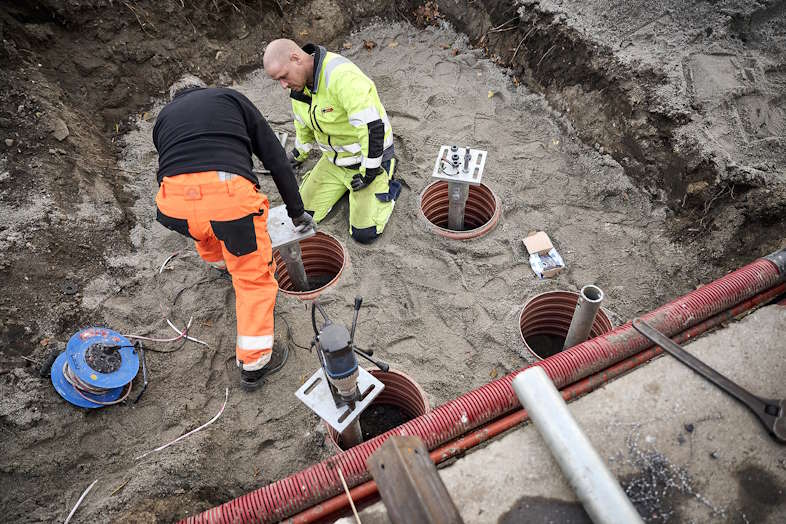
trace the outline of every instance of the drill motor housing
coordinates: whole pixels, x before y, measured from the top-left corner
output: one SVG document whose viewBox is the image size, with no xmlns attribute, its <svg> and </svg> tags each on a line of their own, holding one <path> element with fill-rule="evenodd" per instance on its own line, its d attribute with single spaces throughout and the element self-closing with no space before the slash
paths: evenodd
<svg viewBox="0 0 786 524">
<path fill-rule="evenodd" d="M 353 405 L 359 396 L 357 385 L 358 371 L 358 362 L 352 346 L 352 341 L 349 331 L 342 325 L 329 322 L 319 331 L 316 337 L 317 350 L 337 407 L 341 405 Z"/>
</svg>

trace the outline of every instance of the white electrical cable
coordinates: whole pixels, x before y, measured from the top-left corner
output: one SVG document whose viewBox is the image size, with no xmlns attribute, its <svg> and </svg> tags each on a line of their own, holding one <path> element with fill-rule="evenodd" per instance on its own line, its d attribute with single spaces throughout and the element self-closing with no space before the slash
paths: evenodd
<svg viewBox="0 0 786 524">
<path fill-rule="evenodd" d="M 65 520 L 63 524 L 68 524 L 74 514 L 79 506 L 85 497 L 93 487 L 98 481 L 98 479 L 95 479 L 82 494 L 73 508 Z"/>
<path fill-rule="evenodd" d="M 178 251 L 169 256 L 162 264 L 160 267 L 159 271 L 159 275 L 162 273 L 166 266 L 172 259 L 176 257 L 182 253 L 182 251 Z"/>
<path fill-rule="evenodd" d="M 193 316 L 192 316 L 185 330 L 181 332 L 167 317 L 166 321 L 171 328 L 181 336 L 177 338 L 182 337 L 186 339 L 208 347 L 208 343 L 192 337 L 188 336 L 187 333 L 188 329 L 189 329 L 193 319 Z"/>
<path fill-rule="evenodd" d="M 183 435 L 170 442 L 136 457 L 134 460 L 139 460 L 151 454 L 162 450 L 195 433 L 200 431 L 215 422 L 221 415 L 223 413 L 228 401 L 229 390 L 228 386 L 225 390 L 225 400 L 220 410 L 211 420 L 199 427 Z"/>
<path fill-rule="evenodd" d="M 159 303 L 160 308 L 164 314 L 164 318 L 167 323 L 179 336 L 168 338 L 158 338 L 132 334 L 123 336 L 129 339 L 134 339 L 160 343 L 169 343 L 178 341 L 184 339 L 209 347 L 208 343 L 187 335 L 193 320 L 193 316 L 190 318 L 188 323 L 183 330 L 178 329 L 164 313 L 163 305 Z M 159 268 L 158 275 L 161 275 L 168 264 L 174 258 L 183 254 L 183 251 L 177 251 L 166 258 Z"/>
</svg>

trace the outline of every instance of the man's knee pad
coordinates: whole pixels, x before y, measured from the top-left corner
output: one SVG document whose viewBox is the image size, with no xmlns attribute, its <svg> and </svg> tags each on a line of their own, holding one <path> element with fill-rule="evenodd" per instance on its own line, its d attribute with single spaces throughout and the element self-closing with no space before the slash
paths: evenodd
<svg viewBox="0 0 786 524">
<path fill-rule="evenodd" d="M 368 244 L 372 242 L 377 239 L 379 235 L 376 230 L 376 226 L 373 226 L 365 228 L 355 228 L 353 225 L 351 228 L 351 236 L 357 241 L 363 244 Z"/>
</svg>

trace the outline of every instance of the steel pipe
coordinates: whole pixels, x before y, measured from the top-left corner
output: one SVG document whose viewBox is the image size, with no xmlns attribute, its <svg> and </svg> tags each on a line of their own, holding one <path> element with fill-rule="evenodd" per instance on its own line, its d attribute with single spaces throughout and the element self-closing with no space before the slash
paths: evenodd
<svg viewBox="0 0 786 524">
<path fill-rule="evenodd" d="M 448 219 L 448 228 L 454 231 L 464 231 L 464 219 L 466 206 L 469 193 L 469 185 L 455 182 L 448 182 L 448 194 L 449 198 Z"/>
<path fill-rule="evenodd" d="M 566 291 L 548 291 L 535 296 L 529 299 L 521 310 L 519 317 L 519 326 L 522 340 L 524 347 L 540 360 L 551 355 L 530 346 L 528 338 L 539 335 L 547 335 L 565 340 L 579 297 L 578 293 Z M 613 327 L 605 311 L 601 308 L 598 312 L 592 325 L 590 337 L 595 337 L 611 331 Z"/>
<path fill-rule="evenodd" d="M 360 444 L 363 440 L 362 430 L 359 417 L 355 421 L 346 428 L 340 435 L 341 441 L 347 449 Z"/>
<path fill-rule="evenodd" d="M 636 523 L 643 522 L 636 510 L 583 431 L 573 418 L 559 392 L 541 367 L 532 367 L 519 374 L 511 383 L 519 400 L 538 430 L 591 519 L 595 524 Z"/>
<path fill-rule="evenodd" d="M 589 338 L 595 318 L 599 310 L 604 297 L 603 291 L 599 287 L 592 285 L 586 285 L 581 289 L 568 332 L 564 343 L 563 350 L 574 346 L 585 341 Z"/>
<path fill-rule="evenodd" d="M 302 253 L 299 242 L 293 242 L 279 247 L 279 252 L 285 264 L 294 291 L 309 291 L 308 279 L 302 257 Z"/>
<path fill-rule="evenodd" d="M 486 234 L 494 228 L 499 220 L 501 212 L 501 203 L 499 199 L 490 188 L 482 184 L 475 186 L 469 186 L 467 199 L 464 211 L 464 222 L 462 231 L 455 231 L 449 228 L 448 218 L 449 202 L 448 181 L 436 181 L 424 188 L 420 197 L 420 216 L 427 224 L 430 229 L 439 235 L 453 240 L 467 240 L 477 238 Z"/>
<path fill-rule="evenodd" d="M 303 265 L 310 285 L 316 288 L 312 290 L 298 291 L 294 289 L 294 284 L 280 250 L 276 249 L 273 253 L 273 259 L 275 270 L 275 276 L 281 292 L 305 301 L 317 298 L 321 293 L 337 282 L 349 260 L 348 252 L 339 241 L 330 235 L 319 231 L 314 236 L 303 239 L 299 243 Z"/>
</svg>

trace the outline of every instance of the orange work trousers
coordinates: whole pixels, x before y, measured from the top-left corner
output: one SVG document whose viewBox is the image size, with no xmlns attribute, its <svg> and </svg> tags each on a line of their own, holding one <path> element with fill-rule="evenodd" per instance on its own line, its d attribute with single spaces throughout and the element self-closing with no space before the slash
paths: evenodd
<svg viewBox="0 0 786 524">
<path fill-rule="evenodd" d="M 236 296 L 237 337 L 236 342 L 236 358 L 238 366 L 248 371 L 258 370 L 270 361 L 274 337 L 274 306 L 278 290 L 270 240 L 267 230 L 268 198 L 257 191 L 254 184 L 241 176 L 217 171 L 183 174 L 164 178 L 156 197 L 157 219 L 165 227 L 195 239 L 197 253 L 207 262 L 217 266 L 223 260 L 231 276 Z"/>
</svg>

